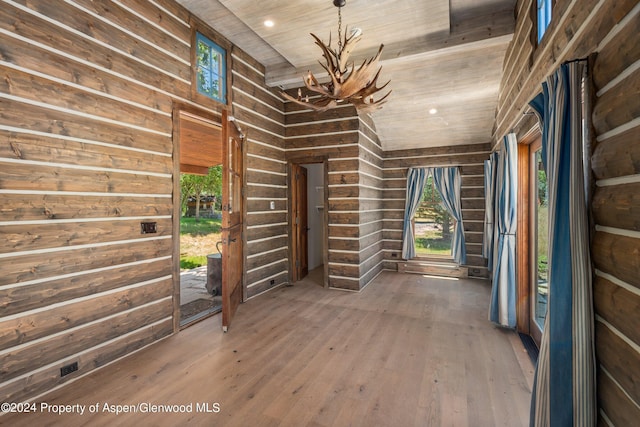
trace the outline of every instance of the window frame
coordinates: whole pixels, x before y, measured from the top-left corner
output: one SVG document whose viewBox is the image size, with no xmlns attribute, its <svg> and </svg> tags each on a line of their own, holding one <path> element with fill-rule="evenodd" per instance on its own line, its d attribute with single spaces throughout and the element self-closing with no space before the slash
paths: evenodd
<svg viewBox="0 0 640 427">
<path fill-rule="evenodd" d="M 416 230 L 416 214 L 411 219 L 412 223 L 412 227 L 414 239 L 414 248 L 416 251 L 416 256 L 412 259 L 425 259 L 436 258 L 444 260 L 453 260 L 453 247 L 451 247 L 449 254 L 445 254 L 419 253 L 415 247 L 417 241 Z M 431 209 L 436 205 L 442 203 L 441 197 L 439 195 L 438 191 L 435 187 L 432 174 L 430 173 L 425 184 L 425 191 L 429 184 L 432 188 L 432 194 L 438 194 L 438 199 L 440 199 L 440 202 L 431 201 L 432 206 Z M 447 213 L 449 216 L 452 225 L 455 230 L 456 221 L 451 215 Z M 424 189 L 421 197 L 420 204 L 424 203 Z"/>
<path fill-rule="evenodd" d="M 537 162 L 535 158 L 537 152 L 541 151 L 542 137 L 540 133 L 535 138 L 528 146 L 529 170 L 529 185 L 527 191 L 529 192 L 528 209 L 528 234 L 529 276 L 529 334 L 539 348 L 543 331 L 544 319 L 541 324 L 536 321 L 537 315 L 536 305 L 538 290 L 538 265 L 537 267 L 539 246 L 538 238 L 540 226 L 537 213 L 538 179 L 538 175 Z"/>
<path fill-rule="evenodd" d="M 227 49 L 214 41 L 212 38 L 200 31 L 196 30 L 193 40 L 194 40 L 192 51 L 193 59 L 193 81 L 194 93 L 223 104 L 227 105 L 227 86 L 228 82 Z M 198 48 L 200 42 L 204 43 L 209 49 L 209 53 L 215 52 L 220 55 L 219 68 L 217 75 L 220 83 L 220 90 L 219 88 L 220 97 L 213 95 L 201 90 L 199 82 L 199 61 Z"/>
<path fill-rule="evenodd" d="M 531 42 L 535 48 L 545 43 L 545 40 L 549 38 L 547 34 L 552 27 L 552 22 L 556 4 L 556 0 L 535 0 L 531 2 L 530 17 L 533 25 L 532 26 L 530 38 Z M 539 2 L 543 3 L 544 8 L 547 13 L 547 21 L 544 27 L 542 35 L 540 35 L 540 31 L 541 25 L 540 21 L 539 6 Z"/>
<path fill-rule="evenodd" d="M 536 32 L 537 30 L 536 38 L 538 43 L 540 43 L 546 33 L 546 30 L 549 28 L 553 13 L 554 0 L 536 0 L 536 15 Z M 544 22 L 541 22 L 541 18 L 542 18 Z"/>
</svg>

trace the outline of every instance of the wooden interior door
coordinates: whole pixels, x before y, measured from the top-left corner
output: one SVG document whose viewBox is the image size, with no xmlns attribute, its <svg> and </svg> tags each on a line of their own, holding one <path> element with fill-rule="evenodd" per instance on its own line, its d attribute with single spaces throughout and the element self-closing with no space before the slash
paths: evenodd
<svg viewBox="0 0 640 427">
<path fill-rule="evenodd" d="M 238 306 L 242 301 L 243 253 L 242 231 L 243 223 L 243 208 L 244 154 L 243 147 L 246 136 L 242 134 L 236 122 L 223 111 L 223 164 L 222 237 L 223 246 L 222 257 L 222 325 L 223 331 L 227 331 Z"/>
<path fill-rule="evenodd" d="M 308 273 L 308 233 L 309 229 L 308 225 L 307 194 L 307 169 L 304 167 L 300 167 L 301 172 L 298 178 L 298 188 L 300 193 L 298 211 L 299 220 L 300 240 L 300 279 L 304 278 Z"/>
<path fill-rule="evenodd" d="M 293 273 L 292 282 L 298 281 L 305 277 L 308 273 L 308 226 L 307 203 L 307 169 L 297 164 L 292 164 L 290 177 L 292 224 L 292 247 Z"/>
</svg>

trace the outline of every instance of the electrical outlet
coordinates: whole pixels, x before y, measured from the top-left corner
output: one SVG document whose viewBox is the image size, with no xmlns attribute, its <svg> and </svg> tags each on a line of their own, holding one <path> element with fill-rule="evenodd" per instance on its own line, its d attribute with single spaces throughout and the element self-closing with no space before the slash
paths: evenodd
<svg viewBox="0 0 640 427">
<path fill-rule="evenodd" d="M 64 366 L 60 369 L 61 377 L 63 377 L 74 372 L 78 370 L 78 365 L 77 361 L 72 363 Z"/>
<path fill-rule="evenodd" d="M 397 258 L 398 253 L 397 255 L 397 253 L 392 253 L 392 255 L 391 256 L 395 258 Z"/>
<path fill-rule="evenodd" d="M 275 284 L 275 280 L 273 279 L 270 280 L 270 285 L 274 285 Z"/>
<path fill-rule="evenodd" d="M 157 223 L 155 222 L 141 222 L 141 234 L 157 233 Z"/>
</svg>

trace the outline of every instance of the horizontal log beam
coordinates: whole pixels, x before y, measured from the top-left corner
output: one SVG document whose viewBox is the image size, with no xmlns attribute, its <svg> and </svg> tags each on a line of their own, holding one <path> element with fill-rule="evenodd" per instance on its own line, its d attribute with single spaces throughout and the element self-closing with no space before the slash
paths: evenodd
<svg viewBox="0 0 640 427">
<path fill-rule="evenodd" d="M 596 267 L 602 271 L 609 273 L 626 282 L 640 289 L 640 239 L 608 233 L 603 231 L 597 231 L 593 239 L 592 247 L 593 261 Z"/>
</svg>

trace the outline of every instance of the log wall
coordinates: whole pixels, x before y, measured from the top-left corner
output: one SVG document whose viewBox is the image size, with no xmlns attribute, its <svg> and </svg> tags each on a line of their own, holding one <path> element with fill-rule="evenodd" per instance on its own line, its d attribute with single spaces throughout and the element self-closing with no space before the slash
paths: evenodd
<svg viewBox="0 0 640 427">
<path fill-rule="evenodd" d="M 361 288 L 365 286 L 385 268 L 384 228 L 385 216 L 388 212 L 386 205 L 384 173 L 383 165 L 384 155 L 376 130 L 374 122 L 369 115 L 362 115 L 360 119 L 359 138 L 359 188 L 360 218 L 360 234 L 358 244 L 358 250 L 360 265 L 360 284 Z"/>
<path fill-rule="evenodd" d="M 608 34 L 599 44 L 593 68 L 595 96 L 592 119 L 595 132 L 595 146 L 592 158 L 592 170 L 596 182 L 592 205 L 595 233 L 592 244 L 592 258 L 595 266 L 594 299 L 596 315 L 596 348 L 598 363 L 598 395 L 600 415 L 612 425 L 619 426 L 634 424 L 640 415 L 640 36 L 640 5 L 636 5 L 629 13 L 627 7 L 609 11 L 613 15 L 605 19 Z M 610 23 L 613 19 L 620 23 L 612 28 Z"/>
<path fill-rule="evenodd" d="M 172 0 L 138 1 L 27 1 L 3 1 L 0 15 L 0 255 L 0 400 L 17 402 L 35 396 L 172 334 L 176 329 L 177 242 L 174 199 L 175 183 L 175 110 L 184 109 L 220 121 L 222 108 L 230 109 L 249 136 L 246 165 L 245 298 L 287 281 L 286 212 L 285 202 L 284 105 L 277 93 L 265 87 L 262 67 Z M 229 105 L 225 106 L 198 94 L 192 85 L 192 44 L 195 28 L 228 50 Z M 141 221 L 157 222 L 157 234 L 140 234 Z M 78 361 L 78 371 L 61 378 L 60 367 Z M 277 210 L 266 212 L 267 198 L 277 202 Z"/>
<path fill-rule="evenodd" d="M 247 152 L 245 162 L 245 186 L 246 208 L 244 241 L 245 249 L 245 267 L 244 294 L 246 300 L 275 287 L 288 283 L 289 261 L 287 217 L 287 174 L 284 143 L 285 128 L 284 104 L 277 90 L 267 88 L 264 82 L 264 67 L 239 49 L 234 48 L 232 53 L 233 67 L 232 76 L 233 114 L 247 135 Z M 270 209 L 270 201 L 275 201 L 275 209 Z"/>
<path fill-rule="evenodd" d="M 640 6 L 637 1 L 579 1 L 557 0 L 554 6 L 552 22 L 539 46 L 532 41 L 532 0 L 520 0 L 516 7 L 516 31 L 506 57 L 500 94 L 494 143 L 512 128 L 522 135 L 533 125 L 529 116 L 522 120 L 522 113 L 528 109 L 527 104 L 540 90 L 542 81 L 564 61 L 596 54 L 592 69 L 595 92 L 592 114 L 594 133 L 592 171 L 595 188 L 591 205 L 595 225 L 591 249 L 592 260 L 595 267 L 594 291 L 596 352 L 598 365 L 598 407 L 601 425 L 618 426 L 634 424 L 640 415 L 640 283 L 640 198 L 640 70 Z"/>
<path fill-rule="evenodd" d="M 190 29 L 187 15 L 168 3 L 165 10 L 149 5 L 129 9 L 109 2 L 80 0 L 72 2 L 4 2 L 0 12 L 0 157 L 0 271 L 0 395 L 3 401 L 21 401 L 173 333 L 172 220 L 172 193 L 173 165 L 172 118 L 173 100 L 190 103 Z M 157 221 L 158 234 L 140 234 L 140 221 Z M 60 367 L 77 360 L 80 370 L 61 379 Z M 131 49 L 134 44 L 144 45 L 144 49 Z"/>
<path fill-rule="evenodd" d="M 359 163 L 359 118 L 354 108 L 350 106 L 336 108 L 323 113 L 313 112 L 288 101 L 285 105 L 286 117 L 286 158 L 289 163 L 312 163 L 327 162 L 327 182 L 325 182 L 325 196 L 328 201 L 327 225 L 328 233 L 328 254 L 327 259 L 328 283 L 330 287 L 353 290 L 359 290 L 361 281 L 359 253 L 360 224 L 359 201 L 360 186 Z"/>
</svg>

